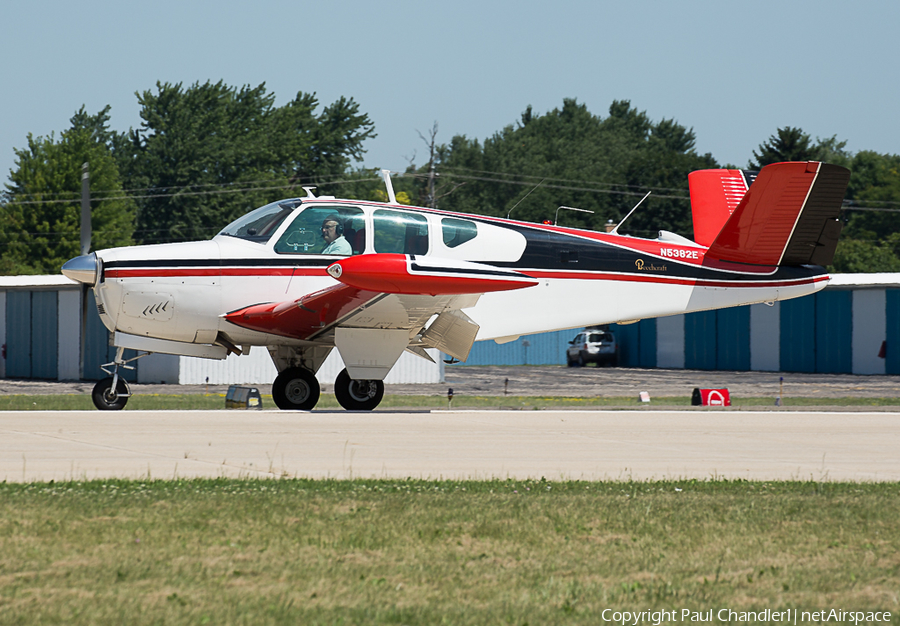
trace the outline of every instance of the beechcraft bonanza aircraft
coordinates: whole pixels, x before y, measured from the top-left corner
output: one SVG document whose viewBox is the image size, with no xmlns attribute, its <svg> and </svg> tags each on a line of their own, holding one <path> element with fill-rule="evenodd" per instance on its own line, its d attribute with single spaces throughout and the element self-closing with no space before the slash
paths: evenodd
<svg viewBox="0 0 900 626">
<path fill-rule="evenodd" d="M 228 225 L 210 241 L 108 249 L 71 259 L 62 268 L 64 275 L 93 287 L 97 308 L 118 349 L 109 377 L 97 383 L 92 398 L 99 409 L 122 409 L 131 393 L 119 375 L 124 349 L 220 359 L 265 345 L 279 371 L 271 391 L 279 408 L 312 410 L 321 394 L 316 374 L 332 349 L 337 348 L 346 367 L 336 380 L 335 395 L 345 409 L 372 410 L 382 400 L 385 377 L 405 350 L 430 360 L 425 348 L 434 348 L 464 362 L 475 340 L 510 341 L 526 334 L 796 298 L 822 289 L 830 279 L 823 267 L 831 262 L 841 227 L 838 217 L 849 176 L 848 169 L 817 162 L 788 162 L 765 166 L 759 173 L 724 169 L 695 171 L 689 177 L 695 241 L 664 230 L 650 239 L 490 217 L 454 213 L 397 204 L 387 171 L 388 203 L 316 197 L 308 187 L 306 197 L 279 201 L 259 208 Z"/>
</svg>

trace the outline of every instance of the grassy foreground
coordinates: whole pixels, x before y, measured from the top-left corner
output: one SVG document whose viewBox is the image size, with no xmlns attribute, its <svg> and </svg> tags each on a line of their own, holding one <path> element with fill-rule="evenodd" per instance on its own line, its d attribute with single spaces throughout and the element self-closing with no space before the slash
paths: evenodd
<svg viewBox="0 0 900 626">
<path fill-rule="evenodd" d="M 514 410 L 634 408 L 675 407 L 691 408 L 691 396 L 655 397 L 650 404 L 644 405 L 632 397 L 499 396 L 468 396 L 458 395 L 453 398 L 452 409 L 503 409 Z M 225 395 L 214 394 L 138 394 L 130 398 L 124 410 L 224 410 Z M 0 395 L 0 410 L 95 410 L 89 394 L 59 394 L 55 395 Z M 788 398 L 783 404 L 788 407 L 831 406 L 837 407 L 900 406 L 900 400 L 895 397 L 882 398 L 847 397 L 843 398 Z M 378 410 L 407 409 L 448 409 L 447 396 L 386 395 Z M 774 408 L 774 398 L 732 398 L 733 408 Z M 315 409 L 341 409 L 333 394 L 323 393 Z M 276 407 L 270 395 L 262 395 L 263 407 L 269 409 Z M 697 407 L 698 410 L 722 410 L 718 407 Z"/>
<path fill-rule="evenodd" d="M 525 481 L 486 482 L 243 480 L 202 480 L 0 484 L 0 623 L 132 624 L 600 624 L 603 609 L 634 611 L 679 610 L 841 609 L 890 611 L 896 623 L 900 585 L 900 484 L 707 481 L 616 483 Z"/>
</svg>

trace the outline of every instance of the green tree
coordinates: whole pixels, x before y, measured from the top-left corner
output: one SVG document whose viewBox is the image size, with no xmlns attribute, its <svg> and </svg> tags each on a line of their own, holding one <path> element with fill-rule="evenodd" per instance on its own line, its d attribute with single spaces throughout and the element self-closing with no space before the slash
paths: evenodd
<svg viewBox="0 0 900 626">
<path fill-rule="evenodd" d="M 760 169 L 766 165 L 779 162 L 816 160 L 849 167 L 853 156 L 845 150 L 847 142 L 838 140 L 836 135 L 829 138 L 816 138 L 814 143 L 810 136 L 799 128 L 785 127 L 778 129 L 775 135 L 770 136 L 769 140 L 759 146 L 759 153 L 752 151 L 756 161 L 752 160 L 747 164 L 750 169 Z"/>
<path fill-rule="evenodd" d="M 900 258 L 897 253 L 900 243 L 900 238 L 896 232 L 886 241 L 880 241 L 875 238 L 873 233 L 868 240 L 848 238 L 840 238 L 832 264 L 829 268 L 829 271 L 840 273 L 862 273 L 895 272 L 900 271 Z"/>
<path fill-rule="evenodd" d="M 4 274 L 57 274 L 62 264 L 80 253 L 80 208 L 82 164 L 89 163 L 92 201 L 92 250 L 131 244 L 135 209 L 133 201 L 124 196 L 119 172 L 111 150 L 113 134 L 108 128 L 109 110 L 108 106 L 95 115 L 88 115 L 83 106 L 71 119 L 71 127 L 62 132 L 58 140 L 53 133 L 48 137 L 27 136 L 27 148 L 15 150 L 16 164 L 5 187 L 3 211 L 0 215 L 0 271 Z"/>
<path fill-rule="evenodd" d="M 775 135 L 770 136 L 769 140 L 759 146 L 759 153 L 754 149 L 753 154 L 755 161 L 751 161 L 749 165 L 750 169 L 759 169 L 766 165 L 779 162 L 792 161 L 803 161 L 814 160 L 817 154 L 815 147 L 811 142 L 810 136 L 801 129 L 788 126 L 777 130 Z"/>
<path fill-rule="evenodd" d="M 817 138 L 816 151 L 815 156 L 816 160 L 849 168 L 852 166 L 853 155 L 845 150 L 847 142 L 838 140 L 836 135 L 825 139 Z"/>
<path fill-rule="evenodd" d="M 691 171 L 717 165 L 711 155 L 698 155 L 694 148 L 694 133 L 670 119 L 655 123 L 627 101 L 613 101 L 606 118 L 595 115 L 574 99 L 565 99 L 561 107 L 540 116 L 529 106 L 515 125 L 511 124 L 481 143 L 463 136 L 456 136 L 436 150 L 439 178 L 464 184 L 441 201 L 440 208 L 505 217 L 513 209 L 512 217 L 531 221 L 554 220 L 557 207 L 563 205 L 592 210 L 594 214 L 560 212 L 559 223 L 563 225 L 599 229 L 610 219 L 617 221 L 652 187 L 655 193 L 628 222 L 622 232 L 656 235 L 656 229 L 663 228 L 691 235 L 691 220 L 687 189 L 687 174 Z"/>
<path fill-rule="evenodd" d="M 265 84 L 237 89 L 219 81 L 183 87 L 179 84 L 157 83 L 156 91 L 145 91 L 138 96 L 143 121 L 140 128 L 116 138 L 117 154 L 128 186 L 147 190 L 139 201 L 136 238 L 143 243 L 209 238 L 233 219 L 258 206 L 298 191 L 301 185 L 311 185 L 343 175 L 351 161 L 362 158 L 364 140 L 375 136 L 373 124 L 352 99 L 341 98 L 319 112 L 315 94 L 300 93 L 283 107 L 274 107 L 274 95 L 266 92 Z"/>
<path fill-rule="evenodd" d="M 847 166 L 851 169 L 851 177 L 847 193 L 848 200 L 846 210 L 848 223 L 844 233 L 849 237 L 862 237 L 864 233 L 877 233 L 880 240 L 900 231 L 900 155 L 881 154 L 871 151 L 859 151 Z"/>
<path fill-rule="evenodd" d="M 844 211 L 846 223 L 838 247 L 834 263 L 835 271 L 850 272 L 873 272 L 900 271 L 895 259 L 900 257 L 900 155 L 882 154 L 871 151 L 859 151 L 844 163 L 852 171 Z"/>
</svg>

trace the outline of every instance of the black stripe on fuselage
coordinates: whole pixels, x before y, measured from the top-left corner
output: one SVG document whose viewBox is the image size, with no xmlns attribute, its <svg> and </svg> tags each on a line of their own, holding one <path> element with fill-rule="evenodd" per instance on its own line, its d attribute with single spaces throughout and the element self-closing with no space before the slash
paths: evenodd
<svg viewBox="0 0 900 626">
<path fill-rule="evenodd" d="M 290 266 L 309 267 L 326 267 L 343 257 L 336 257 L 332 259 L 321 259 L 289 257 L 291 258 L 243 259 L 194 259 L 144 260 L 110 261 L 103 264 L 105 268 L 114 269 L 159 268 L 191 268 L 214 267 L 282 267 Z"/>
<path fill-rule="evenodd" d="M 527 274 L 531 270 L 589 272 L 606 272 L 646 277 L 651 276 L 692 280 L 763 281 L 795 280 L 824 274 L 826 270 L 817 266 L 780 266 L 769 272 L 753 271 L 749 268 L 742 272 L 739 264 L 731 264 L 735 268 L 726 270 L 700 265 L 679 262 L 675 259 L 574 235 L 504 223 L 503 227 L 518 231 L 526 238 L 526 248 L 520 259 L 514 262 L 491 262 L 495 266 L 508 268 Z M 667 242 L 651 242 L 663 245 L 678 245 Z"/>
<path fill-rule="evenodd" d="M 438 266 L 422 266 L 418 265 L 412 256 L 412 261 L 409 266 L 411 270 L 428 274 L 478 275 L 492 276 L 510 279 L 518 279 L 531 278 L 516 271 L 504 271 L 500 269 L 493 270 L 477 268 L 473 269 Z"/>
<path fill-rule="evenodd" d="M 586 240 L 572 235 L 538 231 L 523 233 L 527 238 L 526 249 L 521 258 L 514 262 L 490 262 L 499 270 L 435 267 L 421 266 L 413 262 L 411 269 L 421 272 L 467 274 L 517 278 L 516 274 L 528 275 L 532 271 L 572 272 L 574 278 L 579 273 L 611 273 L 646 277 L 657 276 L 662 279 L 717 280 L 758 282 L 763 281 L 794 280 L 824 274 L 824 269 L 817 266 L 791 267 L 780 267 L 773 273 L 743 273 L 738 270 L 728 271 L 678 262 L 651 254 L 630 250 L 602 242 Z M 258 267 L 288 267 L 325 268 L 340 259 L 304 259 L 293 258 L 198 260 L 194 259 L 145 260 L 111 261 L 103 264 L 104 270 L 123 269 L 201 268 Z"/>
</svg>

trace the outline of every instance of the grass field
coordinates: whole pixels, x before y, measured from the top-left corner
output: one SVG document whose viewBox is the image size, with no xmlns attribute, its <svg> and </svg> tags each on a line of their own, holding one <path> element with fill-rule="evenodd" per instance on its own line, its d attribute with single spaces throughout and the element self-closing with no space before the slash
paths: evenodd
<svg viewBox="0 0 900 626">
<path fill-rule="evenodd" d="M 529 481 L 482 482 L 242 480 L 213 480 L 0 484 L 0 623 L 131 624 L 600 624 L 602 609 L 637 611 L 660 609 L 878 609 L 900 613 L 900 484 L 710 481 L 606 483 Z"/>
<path fill-rule="evenodd" d="M 690 396 L 652 398 L 650 405 L 643 405 L 632 397 L 611 397 L 511 396 L 457 396 L 453 398 L 452 409 L 475 408 L 529 410 L 556 409 L 601 409 L 653 407 L 691 407 Z M 224 409 L 224 394 L 184 394 L 172 395 L 138 394 L 129 399 L 125 410 L 205 410 Z M 89 394 L 0 395 L 0 410 L 95 410 Z M 791 398 L 784 401 L 786 407 L 832 406 L 843 407 L 877 407 L 900 406 L 898 397 L 878 398 L 846 397 L 842 398 Z M 448 402 L 446 396 L 386 395 L 378 409 L 448 409 Z M 773 407 L 773 398 L 733 398 L 733 408 L 752 408 Z M 339 405 L 332 394 L 322 394 L 316 409 L 340 409 Z M 272 397 L 263 395 L 263 408 L 275 408 Z M 698 410 L 721 410 L 715 407 L 698 407 Z"/>
</svg>

